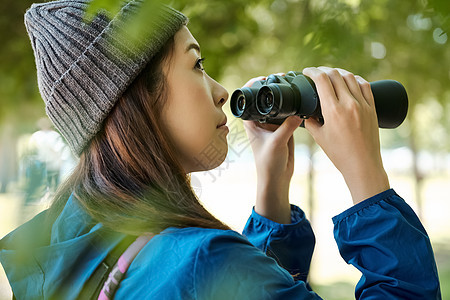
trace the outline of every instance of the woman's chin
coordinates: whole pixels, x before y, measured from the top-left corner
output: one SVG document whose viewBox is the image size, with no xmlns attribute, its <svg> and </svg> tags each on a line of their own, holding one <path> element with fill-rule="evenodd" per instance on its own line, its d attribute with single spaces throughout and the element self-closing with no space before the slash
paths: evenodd
<svg viewBox="0 0 450 300">
<path fill-rule="evenodd" d="M 215 157 L 215 159 L 204 160 L 200 161 L 192 168 L 191 167 L 192 172 L 203 172 L 210 171 L 219 167 L 226 159 L 227 153 L 228 153 L 228 149 L 226 149 L 224 153 L 219 156 Z"/>
</svg>

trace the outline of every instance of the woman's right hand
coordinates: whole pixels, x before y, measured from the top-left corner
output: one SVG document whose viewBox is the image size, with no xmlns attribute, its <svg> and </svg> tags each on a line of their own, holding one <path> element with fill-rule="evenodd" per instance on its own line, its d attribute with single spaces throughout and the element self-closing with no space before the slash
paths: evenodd
<svg viewBox="0 0 450 300">
<path fill-rule="evenodd" d="M 255 211 L 259 214 L 278 223 L 287 224 L 291 223 L 291 211 L 289 201 L 289 189 L 290 183 L 294 170 L 294 141 L 293 132 L 298 128 L 302 121 L 298 116 L 291 116 L 284 121 L 282 125 L 268 124 L 262 124 L 257 121 L 244 120 L 243 124 L 251 144 L 256 166 L 257 176 L 257 194 L 255 207 Z M 266 78 L 264 77 L 259 77 L 251 80 L 244 86 L 249 87 L 255 82 Z"/>
<path fill-rule="evenodd" d="M 383 166 L 380 151 L 379 130 L 373 95 L 369 83 L 361 77 L 344 70 L 324 67 L 308 68 L 303 70 L 303 74 L 309 77 L 314 81 L 321 103 L 322 114 L 324 118 L 323 126 L 313 117 L 305 121 L 305 127 L 337 168 L 342 174 L 351 193 L 354 204 L 389 189 L 389 181 Z"/>
</svg>

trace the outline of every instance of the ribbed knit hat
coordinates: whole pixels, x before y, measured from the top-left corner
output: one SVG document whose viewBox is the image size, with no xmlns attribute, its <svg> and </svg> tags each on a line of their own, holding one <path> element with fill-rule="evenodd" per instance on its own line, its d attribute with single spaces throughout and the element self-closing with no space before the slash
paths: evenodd
<svg viewBox="0 0 450 300">
<path fill-rule="evenodd" d="M 90 22 L 84 22 L 85 12 L 90 0 L 62 0 L 33 5 L 25 14 L 25 23 L 35 56 L 39 89 L 46 106 L 46 113 L 66 140 L 74 153 L 79 156 L 92 138 L 99 132 L 104 121 L 117 101 L 127 88 L 149 61 L 180 28 L 187 23 L 187 18 L 178 11 L 163 5 L 158 6 L 158 16 L 148 21 L 150 31 L 146 32 L 139 41 L 140 45 L 136 48 L 136 40 L 128 26 L 130 17 L 134 15 L 142 5 L 142 1 L 131 0 L 126 2 L 119 12 L 111 19 L 104 14 L 99 14 Z"/>
</svg>

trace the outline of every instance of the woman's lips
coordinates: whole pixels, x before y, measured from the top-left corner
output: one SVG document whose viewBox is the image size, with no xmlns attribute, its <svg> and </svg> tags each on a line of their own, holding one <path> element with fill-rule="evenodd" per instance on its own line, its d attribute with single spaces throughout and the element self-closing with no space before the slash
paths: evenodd
<svg viewBox="0 0 450 300">
<path fill-rule="evenodd" d="M 227 120 L 225 117 L 225 119 L 222 123 L 217 126 L 217 129 L 221 129 L 226 131 L 229 132 L 229 129 L 226 125 Z"/>
<path fill-rule="evenodd" d="M 218 124 L 216 128 L 220 128 L 225 126 L 226 127 L 227 118 L 225 116 L 225 118 L 219 125 Z"/>
</svg>

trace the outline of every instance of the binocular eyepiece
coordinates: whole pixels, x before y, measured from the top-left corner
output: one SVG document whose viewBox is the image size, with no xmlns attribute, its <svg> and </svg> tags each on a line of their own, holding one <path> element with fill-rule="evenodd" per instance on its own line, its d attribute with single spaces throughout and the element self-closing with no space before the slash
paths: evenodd
<svg viewBox="0 0 450 300">
<path fill-rule="evenodd" d="M 231 97 L 230 103 L 232 114 L 236 117 L 246 120 L 253 120 L 265 123 L 281 124 L 286 118 L 292 115 L 296 115 L 306 119 L 310 117 L 315 117 L 323 121 L 319 98 L 313 81 L 308 77 L 299 72 L 290 71 L 285 76 L 273 75 L 269 75 L 266 80 L 257 81 L 250 87 L 245 87 L 234 91 Z M 402 84 L 393 80 L 383 80 L 370 83 L 375 102 L 375 106 L 378 119 L 378 124 L 380 128 L 396 128 L 403 122 L 406 116 L 408 108 L 408 99 L 406 91 Z"/>
</svg>

